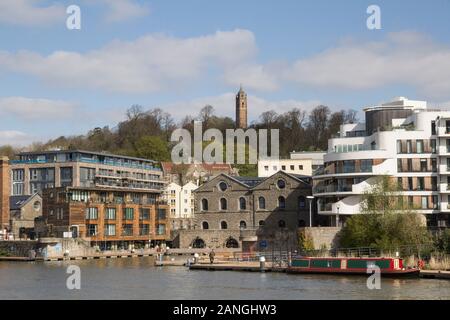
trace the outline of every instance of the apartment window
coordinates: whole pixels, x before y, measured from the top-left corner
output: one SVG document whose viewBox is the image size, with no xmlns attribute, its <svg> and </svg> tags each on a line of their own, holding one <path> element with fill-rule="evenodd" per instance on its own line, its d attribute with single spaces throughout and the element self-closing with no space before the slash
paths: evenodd
<svg viewBox="0 0 450 320">
<path fill-rule="evenodd" d="M 427 159 L 420 159 L 420 171 L 422 172 L 426 172 L 427 170 Z"/>
<path fill-rule="evenodd" d="M 433 209 L 438 209 L 438 205 L 439 205 L 438 201 L 438 197 L 437 195 L 433 195 L 432 198 L 432 205 Z"/>
<path fill-rule="evenodd" d="M 372 172 L 372 170 L 373 160 L 371 159 L 363 159 L 365 160 L 361 160 L 361 172 Z"/>
<path fill-rule="evenodd" d="M 406 152 L 408 153 L 412 153 L 412 142 L 411 140 L 407 140 L 406 144 L 407 148 Z"/>
<path fill-rule="evenodd" d="M 201 206 L 201 210 L 203 211 L 207 211 L 208 209 L 208 200 L 206 199 L 202 199 L 201 204 L 202 204 Z"/>
<path fill-rule="evenodd" d="M 421 191 L 425 190 L 425 188 L 424 177 L 418 177 L 417 180 L 417 190 Z"/>
<path fill-rule="evenodd" d="M 175 203 L 175 199 L 171 199 L 171 203 L 170 201 L 171 206 L 175 206 L 176 202 Z"/>
<path fill-rule="evenodd" d="M 95 177 L 95 168 L 80 167 L 80 183 L 82 187 L 89 187 L 93 185 Z"/>
<path fill-rule="evenodd" d="M 397 183 L 398 189 L 403 190 L 403 184 L 402 180 L 404 180 L 400 177 L 398 178 L 397 179 Z"/>
<path fill-rule="evenodd" d="M 227 200 L 225 198 L 221 198 L 220 201 L 220 209 L 223 210 L 227 210 Z"/>
<path fill-rule="evenodd" d="M 437 191 L 437 177 L 433 176 L 432 178 L 431 176 L 431 183 L 432 191 Z"/>
<path fill-rule="evenodd" d="M 267 171 L 269 171 L 269 167 L 268 166 L 264 166 L 264 170 Z"/>
<path fill-rule="evenodd" d="M 149 235 L 150 233 L 150 225 L 148 224 L 140 224 L 139 227 L 139 235 L 143 236 L 144 235 Z"/>
<path fill-rule="evenodd" d="M 428 207 L 428 197 L 426 196 L 422 196 L 421 199 L 421 208 L 423 209 L 427 209 Z"/>
<path fill-rule="evenodd" d="M 277 171 L 277 166 L 273 166 L 273 170 L 276 171 Z"/>
<path fill-rule="evenodd" d="M 158 220 L 162 220 L 166 219 L 166 209 L 160 208 L 158 208 L 157 213 L 157 218 Z"/>
<path fill-rule="evenodd" d="M 432 172 L 437 172 L 437 160 L 436 158 L 432 158 L 431 161 Z"/>
<path fill-rule="evenodd" d="M 106 208 L 106 212 L 105 219 L 110 220 L 115 220 L 116 218 L 116 208 Z"/>
<path fill-rule="evenodd" d="M 105 224 L 105 228 L 104 231 L 105 229 L 104 233 L 105 231 L 105 236 L 115 236 L 116 234 L 116 225 L 114 224 Z"/>
<path fill-rule="evenodd" d="M 423 145 L 423 140 L 416 140 L 416 152 L 418 153 L 422 153 L 424 152 Z"/>
<path fill-rule="evenodd" d="M 403 153 L 402 152 L 401 147 L 402 143 L 401 145 L 401 140 L 397 140 L 397 154 Z"/>
<path fill-rule="evenodd" d="M 283 166 L 281 167 L 284 172 L 286 170 L 286 166 L 285 165 L 281 165 Z"/>
<path fill-rule="evenodd" d="M 447 158 L 447 171 L 450 171 L 450 158 Z"/>
<path fill-rule="evenodd" d="M 355 161 L 353 160 L 347 160 L 343 161 L 343 172 L 346 173 L 350 173 L 355 172 Z"/>
<path fill-rule="evenodd" d="M 166 226 L 163 224 L 158 224 L 157 227 L 157 235 L 165 235 L 166 231 Z"/>
<path fill-rule="evenodd" d="M 126 220 L 133 220 L 134 218 L 134 208 L 123 208 L 123 219 Z"/>
<path fill-rule="evenodd" d="M 93 220 L 94 220 L 98 219 L 98 208 L 94 207 L 90 207 L 86 208 L 86 219 Z"/>
<path fill-rule="evenodd" d="M 436 143 L 436 139 L 431 139 L 430 142 L 431 151 L 433 154 L 437 153 Z"/>
<path fill-rule="evenodd" d="M 402 172 L 403 171 L 402 168 L 402 159 L 397 159 L 397 170 L 398 172 Z"/>
<path fill-rule="evenodd" d="M 299 170 L 303 170 L 303 165 L 299 165 Z"/>
<path fill-rule="evenodd" d="M 408 160 L 407 158 L 407 170 L 408 172 L 412 172 L 413 170 L 412 161 L 413 160 L 409 158 Z"/>
<path fill-rule="evenodd" d="M 125 236 L 132 236 L 133 234 L 133 225 L 131 224 L 123 224 L 122 227 L 122 235 Z"/>
<path fill-rule="evenodd" d="M 60 177 L 61 187 L 72 186 L 72 182 L 73 176 L 72 171 L 72 167 L 63 167 L 61 168 L 60 169 Z"/>
<path fill-rule="evenodd" d="M 295 166 L 294 165 L 290 165 L 290 170 L 295 170 Z"/>
<path fill-rule="evenodd" d="M 413 196 L 408 196 L 408 207 L 410 208 L 414 208 L 414 200 Z"/>
<path fill-rule="evenodd" d="M 263 196 L 260 196 L 258 200 L 259 204 L 258 202 L 259 206 L 259 209 L 264 209 L 266 208 L 266 204 L 265 199 Z"/>
<path fill-rule="evenodd" d="M 413 191 L 413 179 L 412 177 L 408 177 L 408 191 Z"/>
<path fill-rule="evenodd" d="M 141 208 L 140 211 L 140 220 L 149 220 L 150 218 L 150 209 L 148 208 Z"/>
<path fill-rule="evenodd" d="M 431 133 L 432 135 L 436 135 L 436 123 L 435 121 L 431 121 Z"/>
<path fill-rule="evenodd" d="M 450 133 L 450 120 L 446 120 L 446 134 Z"/>
<path fill-rule="evenodd" d="M 98 231 L 97 227 L 98 228 L 96 224 L 90 224 L 88 225 L 87 226 L 87 230 L 88 236 L 96 236 L 97 234 L 97 229 Z"/>
<path fill-rule="evenodd" d="M 221 225 L 220 225 L 223 230 L 227 229 L 227 222 L 225 221 L 221 221 Z"/>
</svg>

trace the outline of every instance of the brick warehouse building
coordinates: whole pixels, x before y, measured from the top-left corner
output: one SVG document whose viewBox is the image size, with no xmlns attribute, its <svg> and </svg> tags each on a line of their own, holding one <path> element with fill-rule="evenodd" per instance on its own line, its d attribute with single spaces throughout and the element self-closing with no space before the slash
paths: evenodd
<svg viewBox="0 0 450 320">
<path fill-rule="evenodd" d="M 243 251 L 262 250 L 294 249 L 297 245 L 297 227 L 309 224 L 309 205 L 306 197 L 312 194 L 310 177 L 295 176 L 281 171 L 267 178 L 258 178 L 232 177 L 226 174 L 222 174 L 207 182 L 194 191 L 195 199 L 195 230 L 181 230 L 179 237 L 179 247 L 237 248 L 242 248 Z"/>
<path fill-rule="evenodd" d="M 165 202 L 161 201 L 159 194 L 148 190 L 134 190 L 126 189 L 65 187 L 44 189 L 43 194 L 43 217 L 46 223 L 48 236 L 62 237 L 64 233 L 70 231 L 73 237 L 77 237 L 91 241 L 91 245 L 97 245 L 103 249 L 129 249 L 131 244 L 141 248 L 162 243 L 169 239 L 170 232 L 168 220 L 168 207 Z"/>
<path fill-rule="evenodd" d="M 7 157 L 0 157 L 0 229 L 2 230 L 8 227 L 9 225 L 10 210 L 9 206 L 10 184 L 10 180 L 9 161 Z"/>
</svg>

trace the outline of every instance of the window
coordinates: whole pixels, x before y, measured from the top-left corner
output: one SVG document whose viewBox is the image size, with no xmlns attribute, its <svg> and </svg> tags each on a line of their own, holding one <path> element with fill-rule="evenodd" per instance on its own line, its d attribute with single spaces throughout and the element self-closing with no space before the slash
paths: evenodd
<svg viewBox="0 0 450 320">
<path fill-rule="evenodd" d="M 427 170 L 427 159 L 420 159 L 420 171 L 422 172 L 426 172 Z"/>
<path fill-rule="evenodd" d="M 93 185 L 95 177 L 95 172 L 96 174 L 95 168 L 80 167 L 80 185 L 83 187 L 89 187 Z"/>
<path fill-rule="evenodd" d="M 290 170 L 293 170 L 291 171 L 295 170 L 295 166 L 294 165 L 290 165 Z"/>
<path fill-rule="evenodd" d="M 157 213 L 157 218 L 158 220 L 162 220 L 166 219 L 166 209 L 162 208 L 158 208 Z"/>
<path fill-rule="evenodd" d="M 224 181 L 223 181 L 219 183 L 219 189 L 224 192 L 225 191 L 227 190 L 228 186 Z"/>
<path fill-rule="evenodd" d="M 432 158 L 431 161 L 432 172 L 437 172 L 437 162 L 436 158 Z"/>
<path fill-rule="evenodd" d="M 373 159 L 364 159 L 362 160 L 361 161 L 361 172 L 372 172 Z"/>
<path fill-rule="evenodd" d="M 397 154 L 398 154 L 402 153 L 401 146 L 401 140 L 397 140 Z"/>
<path fill-rule="evenodd" d="M 277 171 L 277 166 L 273 166 L 273 170 L 276 171 Z"/>
<path fill-rule="evenodd" d="M 140 220 L 149 220 L 150 218 L 150 209 L 148 208 L 141 208 L 140 211 Z"/>
<path fill-rule="evenodd" d="M 12 170 L 12 195 L 23 195 L 24 193 L 24 169 L 16 169 Z"/>
<path fill-rule="evenodd" d="M 98 217 L 98 208 L 94 207 L 88 207 L 90 208 L 86 208 L 86 219 L 92 220 L 96 220 Z"/>
<path fill-rule="evenodd" d="M 280 189 L 284 189 L 286 185 L 285 181 L 281 179 L 280 178 L 277 182 L 277 187 Z"/>
<path fill-rule="evenodd" d="M 105 236 L 115 236 L 116 234 L 116 225 L 114 224 L 105 224 Z"/>
<path fill-rule="evenodd" d="M 438 197 L 437 195 L 433 195 L 432 198 L 432 205 L 433 209 L 438 209 L 438 205 L 439 205 L 438 201 Z"/>
<path fill-rule="evenodd" d="M 412 172 L 413 171 L 412 160 L 410 157 L 408 160 L 407 158 L 407 170 L 408 172 Z"/>
<path fill-rule="evenodd" d="M 134 218 L 134 208 L 123 208 L 123 219 L 126 220 L 133 220 Z"/>
<path fill-rule="evenodd" d="M 436 123 L 435 121 L 431 121 L 431 135 L 436 135 Z"/>
<path fill-rule="evenodd" d="M 403 185 L 402 178 L 400 177 L 398 178 L 397 179 L 397 187 L 400 189 L 398 190 L 403 190 Z"/>
<path fill-rule="evenodd" d="M 431 139 L 430 141 L 431 151 L 433 154 L 437 153 L 436 144 L 436 139 Z"/>
<path fill-rule="evenodd" d="M 303 165 L 299 165 L 299 170 L 303 170 Z"/>
<path fill-rule="evenodd" d="M 204 221 L 202 223 L 202 229 L 206 230 L 209 229 L 209 225 L 208 222 Z"/>
<path fill-rule="evenodd" d="M 139 227 L 139 235 L 143 236 L 144 235 L 149 235 L 150 233 L 150 225 L 148 224 L 140 224 Z"/>
<path fill-rule="evenodd" d="M 437 191 L 437 177 L 433 176 L 432 178 L 431 176 L 431 185 L 432 191 Z"/>
<path fill-rule="evenodd" d="M 428 207 L 428 197 L 426 196 L 422 196 L 421 199 L 421 208 L 423 209 L 427 209 Z"/>
<path fill-rule="evenodd" d="M 116 218 L 116 208 L 106 208 L 106 210 L 105 219 L 110 220 L 115 220 Z"/>
<path fill-rule="evenodd" d="M 88 199 L 88 192 L 86 191 L 73 190 L 71 196 L 71 201 L 77 201 L 86 202 Z"/>
<path fill-rule="evenodd" d="M 264 170 L 267 171 L 269 171 L 269 167 L 268 166 L 264 166 Z"/>
<path fill-rule="evenodd" d="M 343 163 L 343 172 L 346 173 L 350 173 L 355 172 L 355 161 L 353 160 L 344 160 Z"/>
<path fill-rule="evenodd" d="M 397 159 L 397 170 L 398 172 L 402 172 L 402 159 Z"/>
<path fill-rule="evenodd" d="M 284 209 L 286 207 L 285 198 L 283 196 L 279 196 L 278 199 L 278 206 L 280 209 Z"/>
<path fill-rule="evenodd" d="M 264 220 L 260 220 L 258 223 L 258 225 L 262 227 L 263 226 L 265 225 L 265 221 Z"/>
<path fill-rule="evenodd" d="M 41 202 L 37 201 L 35 201 L 33 205 L 33 209 L 36 211 L 39 211 L 41 208 Z"/>
<path fill-rule="evenodd" d="M 227 210 L 227 200 L 225 198 L 221 198 L 220 201 L 220 210 Z"/>
<path fill-rule="evenodd" d="M 202 199 L 201 204 L 201 210 L 203 211 L 207 211 L 208 209 L 208 200 L 206 199 Z"/>
<path fill-rule="evenodd" d="M 227 229 L 227 222 L 225 221 L 221 221 L 220 227 L 222 227 L 220 228 L 224 230 Z"/>
<path fill-rule="evenodd" d="M 305 208 L 306 204 L 306 198 L 303 196 L 299 196 L 298 199 L 298 204 L 299 208 Z"/>
<path fill-rule="evenodd" d="M 61 187 L 72 186 L 72 167 L 61 167 L 60 170 L 60 177 Z"/>
<path fill-rule="evenodd" d="M 411 140 L 407 140 L 407 148 L 406 152 L 408 153 L 412 153 L 412 142 Z"/>
<path fill-rule="evenodd" d="M 239 202 L 239 206 L 240 210 L 246 210 L 246 199 L 244 197 L 240 197 Z"/>
<path fill-rule="evenodd" d="M 418 185 L 417 186 L 417 190 L 421 191 L 425 190 L 425 188 L 424 177 L 418 177 L 417 180 Z"/>
<path fill-rule="evenodd" d="M 260 196 L 258 200 L 259 209 L 266 209 L 266 205 L 265 198 L 262 196 Z"/>
<path fill-rule="evenodd" d="M 157 235 L 165 235 L 166 232 L 166 228 L 165 224 L 158 224 L 157 227 Z"/>
<path fill-rule="evenodd" d="M 279 220 L 278 225 L 280 228 L 285 228 L 286 226 L 286 224 L 284 220 Z"/>
<path fill-rule="evenodd" d="M 244 221 L 240 221 L 240 226 L 239 224 L 240 228 L 241 229 L 246 229 L 247 227 L 246 222 Z"/>
<path fill-rule="evenodd" d="M 122 227 L 122 235 L 125 236 L 132 236 L 133 234 L 133 225 L 131 224 L 123 224 Z"/>
<path fill-rule="evenodd" d="M 423 140 L 416 140 L 416 152 L 418 153 L 422 153 L 424 152 L 423 145 Z"/>
<path fill-rule="evenodd" d="M 413 191 L 413 179 L 412 177 L 408 177 L 408 191 Z"/>
<path fill-rule="evenodd" d="M 88 224 L 87 227 L 87 233 L 89 237 L 92 236 L 96 236 L 97 234 L 97 225 L 95 224 Z"/>
<path fill-rule="evenodd" d="M 284 172 L 286 170 L 286 166 L 284 165 L 283 164 L 281 168 Z"/>
</svg>

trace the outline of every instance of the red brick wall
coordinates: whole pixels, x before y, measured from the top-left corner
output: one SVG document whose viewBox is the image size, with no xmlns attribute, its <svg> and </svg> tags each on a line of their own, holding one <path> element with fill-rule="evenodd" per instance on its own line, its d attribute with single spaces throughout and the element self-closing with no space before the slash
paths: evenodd
<svg viewBox="0 0 450 320">
<path fill-rule="evenodd" d="M 10 209 L 9 208 L 10 186 L 10 174 L 8 158 L 6 157 L 0 157 L 0 227 L 3 228 L 8 226 L 9 224 Z"/>
</svg>

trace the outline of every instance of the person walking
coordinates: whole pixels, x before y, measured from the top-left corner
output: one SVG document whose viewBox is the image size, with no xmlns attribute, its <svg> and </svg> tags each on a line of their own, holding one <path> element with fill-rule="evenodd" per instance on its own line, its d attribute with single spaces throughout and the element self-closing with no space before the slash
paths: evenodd
<svg viewBox="0 0 450 320">
<path fill-rule="evenodd" d="M 215 255 L 214 249 L 212 249 L 209 254 L 210 262 L 212 264 L 213 264 Z"/>
</svg>

